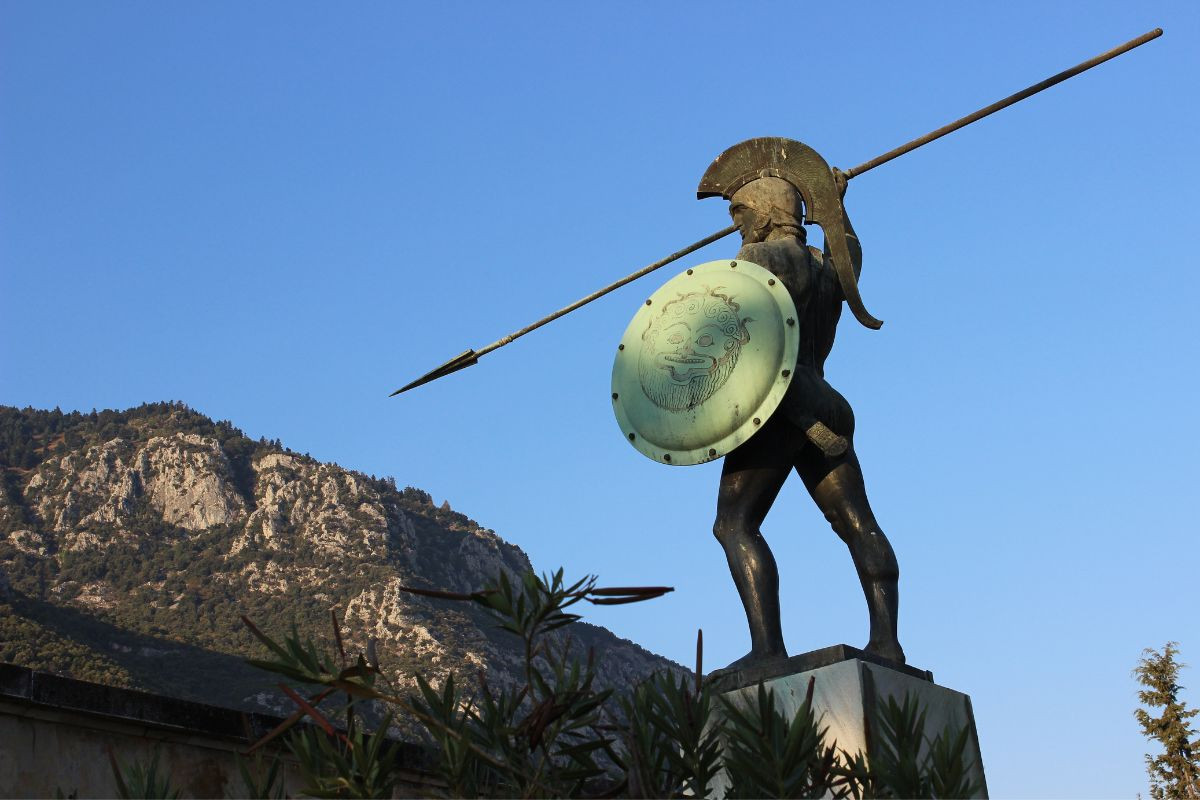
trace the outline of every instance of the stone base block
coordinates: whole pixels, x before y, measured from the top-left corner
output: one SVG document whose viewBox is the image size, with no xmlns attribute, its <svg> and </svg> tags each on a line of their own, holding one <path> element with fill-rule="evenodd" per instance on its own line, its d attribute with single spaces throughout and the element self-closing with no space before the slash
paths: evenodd
<svg viewBox="0 0 1200 800">
<path fill-rule="evenodd" d="M 932 739 L 948 725 L 969 728 L 967 758 L 973 761 L 972 778 L 981 787 L 975 796 L 987 798 L 987 791 L 977 732 L 970 699 L 967 695 L 935 684 L 930 672 L 891 662 L 845 645 L 836 645 L 765 666 L 713 676 L 714 687 L 730 699 L 756 702 L 758 682 L 774 692 L 776 707 L 787 715 L 794 715 L 804 702 L 810 679 L 814 679 L 814 709 L 821 726 L 828 728 L 827 741 L 851 753 L 868 752 L 864 718 L 874 718 L 876 705 L 890 697 L 901 703 L 906 694 L 913 694 L 926 712 L 926 733 Z M 711 796 L 718 797 L 724 795 L 725 786 L 719 784 Z"/>
</svg>

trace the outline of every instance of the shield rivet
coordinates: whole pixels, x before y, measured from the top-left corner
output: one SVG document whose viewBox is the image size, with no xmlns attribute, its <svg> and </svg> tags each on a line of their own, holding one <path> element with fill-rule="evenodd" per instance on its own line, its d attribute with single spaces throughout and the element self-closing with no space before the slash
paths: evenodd
<svg viewBox="0 0 1200 800">
<path fill-rule="evenodd" d="M 710 448 L 708 452 L 709 456 L 714 458 L 717 454 L 717 452 L 715 448 Z"/>
<path fill-rule="evenodd" d="M 786 320 L 786 324 L 790 326 L 794 325 L 796 321 L 792 318 L 787 318 Z"/>
<path fill-rule="evenodd" d="M 636 434 L 632 432 L 628 433 L 628 437 L 630 441 L 634 441 L 636 438 Z"/>
<path fill-rule="evenodd" d="M 664 457 L 664 461 L 669 462 L 671 461 L 671 457 L 670 454 L 665 454 Z"/>
<path fill-rule="evenodd" d="M 753 420 L 753 424 L 757 426 L 761 424 L 761 422 L 760 418 L 756 417 Z"/>
<path fill-rule="evenodd" d="M 781 374 L 784 378 L 788 377 L 791 373 L 791 371 L 787 369 L 783 369 Z M 616 395 L 614 393 L 614 399 L 616 399 Z"/>
<path fill-rule="evenodd" d="M 612 398 L 614 401 L 618 399 L 618 393 L 614 392 L 613 394 L 612 392 Z"/>
<path fill-rule="evenodd" d="M 737 262 L 735 261 L 731 261 L 730 263 L 730 267 L 732 268 L 736 268 L 737 266 Z"/>
<path fill-rule="evenodd" d="M 625 345 L 624 344 L 620 344 L 618 349 L 622 351 L 625 349 Z"/>
<path fill-rule="evenodd" d="M 687 275 L 692 275 L 694 271 L 692 271 L 694 270 L 689 268 L 686 272 Z"/>
<path fill-rule="evenodd" d="M 648 306 L 650 306 L 652 303 L 651 299 L 647 299 L 644 303 Z"/>
<path fill-rule="evenodd" d="M 768 279 L 768 285 L 773 287 L 776 283 L 775 279 L 771 278 L 773 279 Z"/>
</svg>

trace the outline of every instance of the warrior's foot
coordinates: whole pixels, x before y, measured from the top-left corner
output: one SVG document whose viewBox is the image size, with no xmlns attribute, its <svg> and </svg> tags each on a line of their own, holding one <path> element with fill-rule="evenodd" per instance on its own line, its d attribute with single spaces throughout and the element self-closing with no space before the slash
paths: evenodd
<svg viewBox="0 0 1200 800">
<path fill-rule="evenodd" d="M 870 653 L 879 657 L 901 664 L 906 664 L 906 658 L 903 650 L 898 642 L 894 639 L 889 641 L 877 642 L 873 640 L 864 648 L 865 652 Z"/>
</svg>

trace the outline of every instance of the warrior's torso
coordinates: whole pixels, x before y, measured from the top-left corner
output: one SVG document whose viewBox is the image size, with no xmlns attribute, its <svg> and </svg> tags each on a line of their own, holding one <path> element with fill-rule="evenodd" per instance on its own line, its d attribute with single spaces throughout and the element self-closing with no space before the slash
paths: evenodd
<svg viewBox="0 0 1200 800">
<path fill-rule="evenodd" d="M 823 375 L 824 363 L 832 348 L 842 305 L 842 296 L 836 274 L 818 249 L 806 247 L 794 236 L 770 241 L 743 245 L 736 257 L 764 266 L 778 277 L 789 291 L 797 310 L 800 329 L 800 346 L 797 363 L 815 370 L 818 375 Z"/>
<path fill-rule="evenodd" d="M 801 428 L 807 428 L 812 419 L 819 420 L 836 433 L 848 437 L 852 435 L 854 426 L 853 413 L 847 401 L 825 381 L 823 375 L 824 363 L 832 348 L 841 311 L 843 297 L 835 271 L 820 251 L 806 246 L 793 236 L 765 242 L 746 244 L 739 250 L 737 257 L 760 265 L 774 273 L 789 291 L 797 310 L 800 338 L 796 369 L 790 387 L 778 411 Z"/>
</svg>

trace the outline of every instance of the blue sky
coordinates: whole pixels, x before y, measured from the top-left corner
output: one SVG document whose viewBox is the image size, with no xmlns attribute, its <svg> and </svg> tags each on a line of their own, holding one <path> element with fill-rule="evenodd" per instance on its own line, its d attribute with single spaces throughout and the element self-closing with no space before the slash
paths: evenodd
<svg viewBox="0 0 1200 800">
<path fill-rule="evenodd" d="M 708 665 L 728 663 L 748 648 L 745 622 L 711 527 L 719 465 L 671 468 L 643 459 L 619 435 L 608 396 L 613 347 L 642 299 L 684 266 L 731 255 L 736 243 L 720 242 L 486 358 L 476 367 L 395 399 L 388 392 L 468 347 L 478 347 L 728 223 L 723 202 L 694 200 L 695 183 L 712 158 L 738 140 L 769 134 L 800 139 L 845 168 L 1160 25 L 1163 38 L 851 182 L 846 204 L 864 243 L 863 295 L 884 329 L 868 332 L 846 314 L 826 374 L 857 410 L 857 445 L 876 512 L 902 567 L 901 638 L 911 662 L 973 698 L 993 797 L 1127 797 L 1146 790 L 1131 671 L 1142 649 L 1177 639 L 1184 659 L 1200 664 L 1195 573 L 1200 560 L 1195 505 L 1197 264 L 1199 8 L 1193 2 L 809 4 L 791 3 L 296 4 L 2 3 L 0 13 L 0 404 L 86 410 L 173 399 L 314 456 L 423 488 L 526 549 L 537 568 L 598 573 L 607 584 L 671 583 L 676 593 L 647 605 L 595 610 L 590 619 L 667 656 L 689 662 L 697 628 L 704 627 Z M 866 613 L 849 557 L 793 477 L 763 527 L 782 569 L 785 637 L 792 652 L 866 640 Z M 1196 667 L 1184 672 L 1185 698 L 1200 705 Z"/>
</svg>

